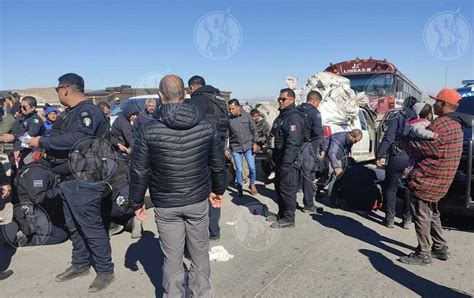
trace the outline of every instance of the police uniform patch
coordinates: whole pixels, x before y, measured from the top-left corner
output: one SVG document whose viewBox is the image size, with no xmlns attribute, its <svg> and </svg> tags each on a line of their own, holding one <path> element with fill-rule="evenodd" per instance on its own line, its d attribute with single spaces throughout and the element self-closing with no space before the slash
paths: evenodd
<svg viewBox="0 0 474 298">
<path fill-rule="evenodd" d="M 290 125 L 290 132 L 295 132 L 297 130 L 296 125 Z"/>
<path fill-rule="evenodd" d="M 39 123 L 39 120 L 37 119 L 33 119 L 34 124 L 35 123 Z"/>
<path fill-rule="evenodd" d="M 81 116 L 83 116 L 83 117 L 88 115 L 88 112 L 86 111 L 84 112 L 83 113 L 82 111 Z"/>
<path fill-rule="evenodd" d="M 43 187 L 43 180 L 34 180 L 33 182 L 33 186 L 34 188 Z"/>
<path fill-rule="evenodd" d="M 82 118 L 82 123 L 84 127 L 90 127 L 92 123 L 92 121 L 91 117 L 87 116 Z"/>
</svg>

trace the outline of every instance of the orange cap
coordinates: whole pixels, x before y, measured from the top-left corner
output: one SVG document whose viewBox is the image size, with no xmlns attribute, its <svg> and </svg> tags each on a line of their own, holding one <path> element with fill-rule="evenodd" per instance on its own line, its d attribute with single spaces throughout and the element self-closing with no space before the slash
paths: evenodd
<svg viewBox="0 0 474 298">
<path fill-rule="evenodd" d="M 458 106 L 460 101 L 462 97 L 461 96 L 456 90 L 452 89 L 444 88 L 437 95 L 437 96 L 429 96 L 433 99 L 442 101 Z"/>
</svg>

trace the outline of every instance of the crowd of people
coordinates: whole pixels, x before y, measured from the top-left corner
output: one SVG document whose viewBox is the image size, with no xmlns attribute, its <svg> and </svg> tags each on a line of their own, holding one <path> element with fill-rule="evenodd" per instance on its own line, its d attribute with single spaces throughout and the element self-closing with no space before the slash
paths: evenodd
<svg viewBox="0 0 474 298">
<path fill-rule="evenodd" d="M 449 258 L 448 245 L 443 237 L 437 203 L 446 193 L 453 180 L 462 152 L 462 125 L 468 125 L 463 115 L 454 112 L 462 97 L 454 90 L 444 88 L 435 98 L 434 107 L 407 97 L 401 111 L 388 124 L 388 128 L 377 153 L 376 165 L 386 168 L 383 193 L 379 190 L 377 174 L 351 159 L 351 147 L 364 137 L 360 129 L 336 133 L 324 138 L 321 114 L 318 109 L 323 99 L 317 91 L 308 92 L 305 103 L 297 106 L 294 89 L 281 89 L 277 100 L 280 113 L 273 123 L 268 123 L 258 108 L 247 112 L 237 99 L 225 100 L 220 97 L 220 92 L 198 75 L 189 79 L 187 89 L 179 76 L 169 75 L 162 78 L 159 88 L 159 103 L 150 98 L 142 108 L 130 103 L 110 125 L 109 112 L 120 105 L 120 98 L 96 104 L 84 95 L 84 80 L 77 74 L 69 73 L 60 77 L 56 89 L 59 100 L 66 110 L 63 114 L 51 106 L 46 107 L 42 117 L 37 113 L 37 100 L 29 95 L 20 99 L 6 98 L 1 128 L 4 153 L 8 153 L 12 171 L 9 179 L 0 166 L 0 181 L 4 198 L 10 197 L 17 208 L 12 223 L 2 226 L 10 243 L 16 246 L 57 244 L 71 239 L 73 248 L 71 266 L 55 277 L 57 282 L 64 282 L 89 274 L 91 265 L 98 274 L 88 289 L 91 293 L 103 290 L 115 279 L 109 236 L 124 231 L 130 232 L 133 239 L 141 237 L 142 225 L 152 204 L 164 258 L 162 287 L 165 295 L 181 291 L 182 281 L 172 280 L 183 268 L 183 256 L 191 260 L 190 280 L 210 276 L 209 243 L 220 239 L 220 212 L 228 182 L 226 160 L 232 165 L 237 196 L 243 196 L 246 186 L 251 195 L 257 195 L 257 155 L 261 156 L 269 170 L 269 177 L 275 184 L 278 212 L 266 214 L 270 229 L 294 228 L 297 205 L 297 191 L 302 189 L 305 214 L 318 212 L 316 197 L 334 207 L 352 208 L 366 211 L 379 208 L 383 197 L 386 216 L 384 224 L 389 228 L 394 227 L 397 192 L 400 181 L 404 181 L 408 190 L 402 226 L 408 229 L 413 221 L 419 244 L 415 252 L 399 260 L 407 264 L 430 265 L 432 257 L 444 260 Z M 202 284 L 189 282 L 193 294 L 200 297 L 206 290 Z M 0 274 L 0 279 L 8 277 L 13 272 L 5 271 Z M 47 221 L 31 223 L 33 219 L 43 218 Z M 145 202 L 147 191 L 151 202 Z"/>
</svg>

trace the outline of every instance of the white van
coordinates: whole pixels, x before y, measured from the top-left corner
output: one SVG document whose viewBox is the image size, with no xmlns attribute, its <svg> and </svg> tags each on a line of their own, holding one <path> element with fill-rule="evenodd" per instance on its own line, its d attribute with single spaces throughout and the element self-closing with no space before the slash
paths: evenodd
<svg viewBox="0 0 474 298">
<path fill-rule="evenodd" d="M 155 99 L 157 106 L 158 106 L 160 102 L 159 95 L 157 94 L 150 94 L 146 95 L 143 95 L 131 97 L 124 101 L 117 107 L 113 109 L 110 113 L 109 118 L 110 116 L 110 124 L 112 125 L 116 118 L 121 115 L 127 106 L 131 104 L 135 104 L 140 112 L 144 112 L 145 110 L 145 105 L 146 99 L 150 98 Z"/>
</svg>

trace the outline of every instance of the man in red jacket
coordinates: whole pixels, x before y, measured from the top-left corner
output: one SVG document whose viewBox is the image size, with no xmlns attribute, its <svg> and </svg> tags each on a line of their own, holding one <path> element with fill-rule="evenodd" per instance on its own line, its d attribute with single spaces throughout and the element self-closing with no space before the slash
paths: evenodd
<svg viewBox="0 0 474 298">
<path fill-rule="evenodd" d="M 451 89 L 442 89 L 436 97 L 431 97 L 436 100 L 434 106 L 434 113 L 439 116 L 428 128 L 437 134 L 438 138 L 432 141 L 421 141 L 411 142 L 411 151 L 418 160 L 409 178 L 409 187 L 411 194 L 411 207 L 415 229 L 419 245 L 413 254 L 400 258 L 401 263 L 426 266 L 431 264 L 431 257 L 447 261 L 449 254 L 447 243 L 442 234 L 442 227 L 437 202 L 445 196 L 453 180 L 461 158 L 463 142 L 463 132 L 459 123 L 449 118 L 449 113 L 455 112 L 461 98 L 459 93 Z"/>
</svg>

